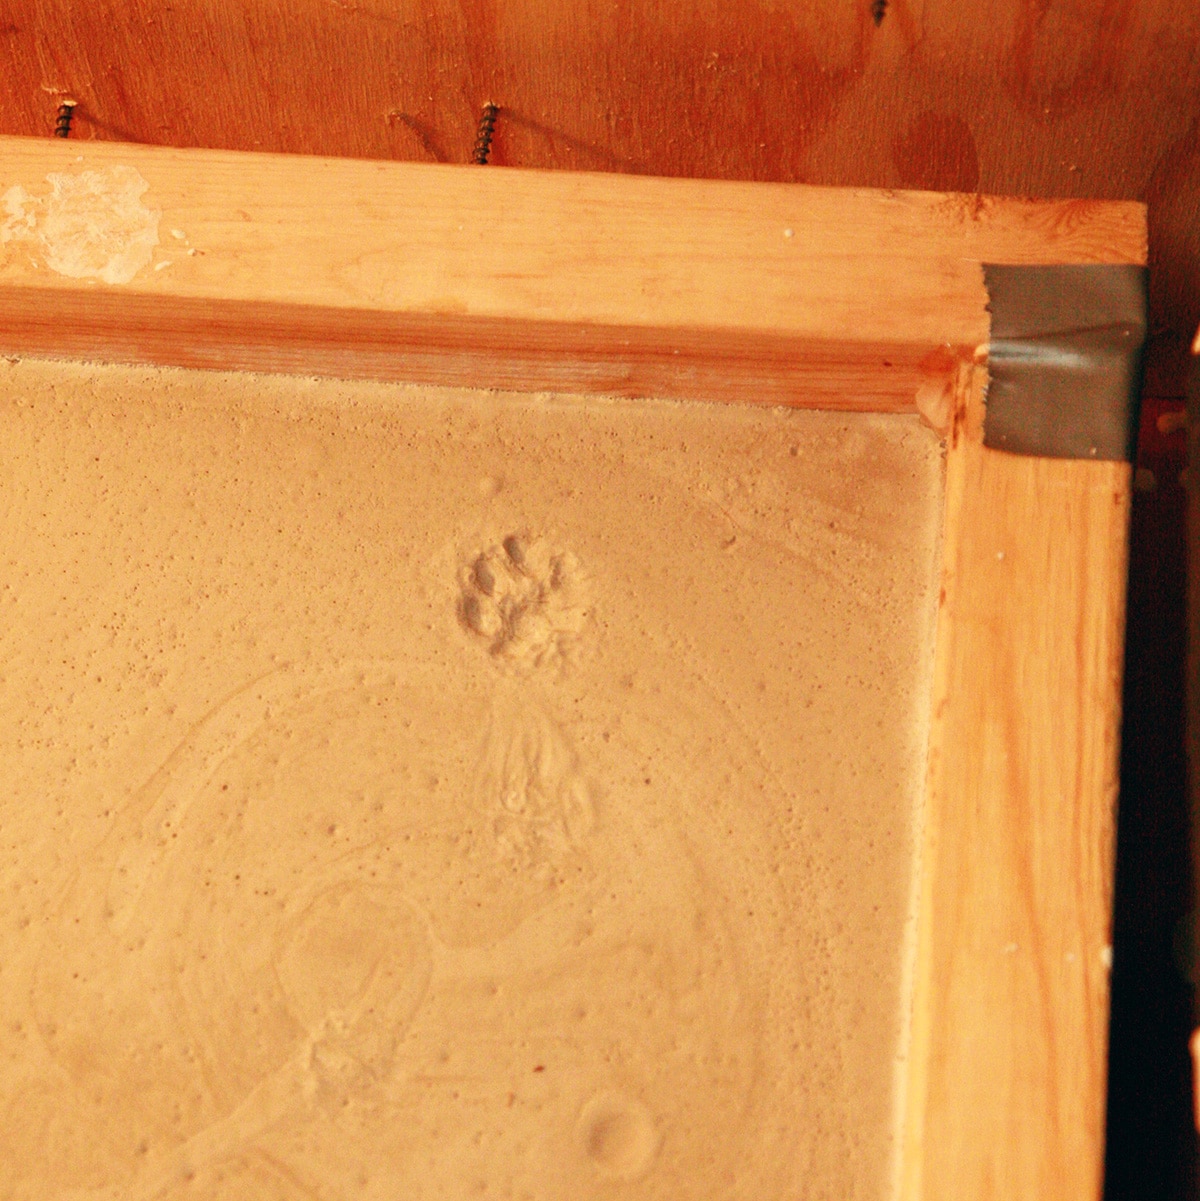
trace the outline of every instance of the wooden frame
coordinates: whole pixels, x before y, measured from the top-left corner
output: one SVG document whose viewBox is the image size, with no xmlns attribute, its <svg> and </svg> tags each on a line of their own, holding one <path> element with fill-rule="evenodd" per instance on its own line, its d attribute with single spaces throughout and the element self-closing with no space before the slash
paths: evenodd
<svg viewBox="0 0 1200 1201">
<path fill-rule="evenodd" d="M 1144 263 L 1145 211 L 1138 204 L 1034 201 L 280 157 L 0 138 L 0 351 L 581 392 L 703 397 L 882 411 L 921 410 L 949 439 L 943 551 L 901 1190 L 905 1199 L 1099 1197 L 1102 1167 L 1113 846 L 1130 465 L 1020 457 L 982 446 L 988 319 L 981 263 Z"/>
</svg>

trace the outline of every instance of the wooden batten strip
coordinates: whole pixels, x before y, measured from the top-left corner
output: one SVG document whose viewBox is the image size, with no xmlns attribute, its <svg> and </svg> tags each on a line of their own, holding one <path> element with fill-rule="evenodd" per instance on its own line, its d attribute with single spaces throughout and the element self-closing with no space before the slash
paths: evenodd
<svg viewBox="0 0 1200 1201">
<path fill-rule="evenodd" d="M 918 393 L 935 396 L 988 337 L 981 263 L 1131 262 L 1144 259 L 1144 213 L 1139 205 L 1075 201 L 1037 202 L 973 196 L 310 158 L 39 139 L 0 139 L 0 350 L 141 362 L 339 375 L 487 387 L 709 398 L 888 411 L 912 410 Z M 124 237 L 148 243 L 99 278 Z"/>
<path fill-rule="evenodd" d="M 1129 464 L 1017 456 L 982 445 L 983 369 L 963 369 L 948 457 L 943 557 L 922 872 L 904 1163 L 904 1201 L 1010 1201 L 1014 1197 L 1099 1199 L 1102 1185 L 1112 897 L 1127 541 L 1132 469 Z"/>
</svg>

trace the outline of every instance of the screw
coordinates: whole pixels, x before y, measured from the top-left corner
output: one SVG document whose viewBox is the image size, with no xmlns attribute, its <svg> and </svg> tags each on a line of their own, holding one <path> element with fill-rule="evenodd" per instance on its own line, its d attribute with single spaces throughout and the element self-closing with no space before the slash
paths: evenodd
<svg viewBox="0 0 1200 1201">
<path fill-rule="evenodd" d="M 473 152 L 473 163 L 480 165 L 487 165 L 496 120 L 499 109 L 495 103 L 488 101 L 483 107 L 478 129 L 477 137 Z"/>
<path fill-rule="evenodd" d="M 69 137 L 74 110 L 77 106 L 78 102 L 72 99 L 64 99 L 58 108 L 55 127 L 54 136 L 65 138 Z"/>
</svg>

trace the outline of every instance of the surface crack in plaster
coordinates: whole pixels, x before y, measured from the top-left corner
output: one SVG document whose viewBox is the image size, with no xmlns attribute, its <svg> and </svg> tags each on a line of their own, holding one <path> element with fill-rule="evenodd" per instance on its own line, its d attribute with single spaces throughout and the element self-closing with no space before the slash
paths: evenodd
<svg viewBox="0 0 1200 1201">
<path fill-rule="evenodd" d="M 49 173 L 50 193 L 37 197 L 18 184 L 3 194 L 0 243 L 31 243 L 41 249 L 47 268 L 70 278 L 97 279 L 109 284 L 128 284 L 151 260 L 154 247 L 159 244 L 160 211 L 146 207 L 141 198 L 151 185 L 134 167 L 119 165 L 100 171 L 85 170 L 74 174 Z"/>
</svg>

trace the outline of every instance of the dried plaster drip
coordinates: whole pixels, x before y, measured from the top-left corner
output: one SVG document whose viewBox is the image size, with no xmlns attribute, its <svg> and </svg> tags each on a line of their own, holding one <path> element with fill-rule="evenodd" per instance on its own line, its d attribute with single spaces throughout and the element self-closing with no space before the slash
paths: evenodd
<svg viewBox="0 0 1200 1201">
<path fill-rule="evenodd" d="M 16 243 L 41 248 L 47 268 L 70 278 L 97 279 L 109 284 L 128 284 L 151 260 L 154 247 L 159 244 L 158 230 L 162 212 L 147 207 L 141 200 L 150 185 L 135 168 L 119 165 L 100 171 L 85 170 L 75 174 L 51 173 L 45 177 L 51 188 L 47 195 L 33 196 L 20 185 L 11 186 L 3 197 L 3 220 L 0 224 L 0 243 Z"/>
</svg>

